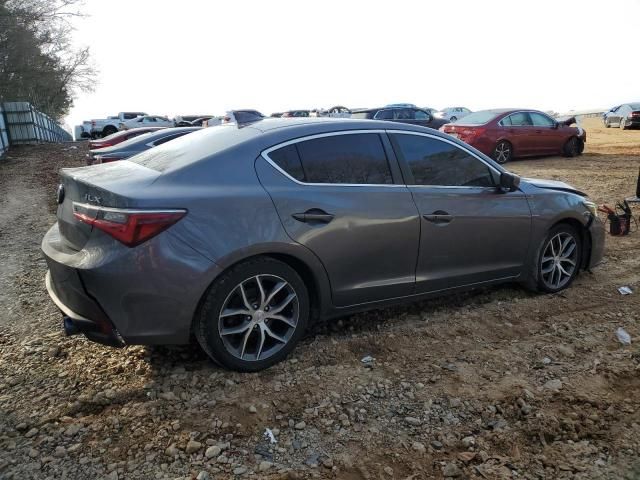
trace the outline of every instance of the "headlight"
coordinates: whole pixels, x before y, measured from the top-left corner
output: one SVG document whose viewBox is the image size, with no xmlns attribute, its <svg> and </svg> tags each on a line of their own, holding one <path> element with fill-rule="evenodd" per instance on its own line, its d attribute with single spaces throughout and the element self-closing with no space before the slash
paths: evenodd
<svg viewBox="0 0 640 480">
<path fill-rule="evenodd" d="M 586 200 L 582 202 L 583 204 L 593 216 L 597 216 L 597 205 L 590 201 Z"/>
</svg>

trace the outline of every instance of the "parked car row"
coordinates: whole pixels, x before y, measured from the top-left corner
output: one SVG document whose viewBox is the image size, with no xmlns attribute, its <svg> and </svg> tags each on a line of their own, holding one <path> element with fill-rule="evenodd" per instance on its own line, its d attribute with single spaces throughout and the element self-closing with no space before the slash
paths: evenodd
<svg viewBox="0 0 640 480">
<path fill-rule="evenodd" d="M 127 159 L 139 153 L 170 141 L 197 130 L 201 129 L 201 127 L 181 127 L 159 128 L 157 127 L 151 130 L 147 130 L 143 128 L 141 133 L 137 129 L 116 133 L 104 139 L 108 145 L 100 148 L 91 149 L 87 155 L 87 164 L 91 165 L 110 162 Z M 120 133 L 130 132 L 134 135 L 126 140 L 121 140 Z"/>
<path fill-rule="evenodd" d="M 97 139 L 109 136 L 119 131 L 124 130 L 153 127 L 195 126 L 202 127 L 204 123 L 213 117 L 212 115 L 198 115 L 178 116 L 172 119 L 165 116 L 155 115 L 149 115 L 143 112 L 121 112 L 115 116 L 110 116 L 104 119 L 93 119 L 89 121 L 83 121 L 76 138 L 82 138 Z"/>
</svg>

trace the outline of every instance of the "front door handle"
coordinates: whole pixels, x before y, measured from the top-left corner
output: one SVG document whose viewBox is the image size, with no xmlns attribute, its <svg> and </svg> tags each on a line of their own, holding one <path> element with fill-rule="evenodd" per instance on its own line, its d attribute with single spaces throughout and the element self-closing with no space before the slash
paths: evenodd
<svg viewBox="0 0 640 480">
<path fill-rule="evenodd" d="M 454 216 L 449 214 L 448 212 L 442 211 L 436 211 L 431 214 L 427 214 L 423 215 L 423 218 L 428 221 L 437 224 L 448 224 L 453 220 Z"/>
<path fill-rule="evenodd" d="M 313 224 L 325 223 L 325 224 L 330 222 L 334 219 L 334 215 L 319 209 L 310 209 L 303 213 L 296 213 L 292 214 L 293 218 L 301 222 Z"/>
</svg>

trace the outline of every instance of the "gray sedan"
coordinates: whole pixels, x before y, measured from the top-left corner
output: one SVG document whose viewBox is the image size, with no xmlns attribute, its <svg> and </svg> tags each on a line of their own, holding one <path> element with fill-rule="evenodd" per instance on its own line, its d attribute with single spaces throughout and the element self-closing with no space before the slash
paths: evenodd
<svg viewBox="0 0 640 480">
<path fill-rule="evenodd" d="M 126 159 L 141 152 L 160 145 L 200 129 L 200 127 L 177 127 L 175 128 L 165 128 L 138 136 L 110 147 L 91 150 L 87 156 L 87 164 L 90 165 L 101 163 L 106 163 Z"/>
<path fill-rule="evenodd" d="M 603 115 L 603 122 L 606 127 L 616 126 L 624 130 L 625 129 L 635 127 L 640 127 L 640 102 L 634 103 L 624 104 L 614 107 Z"/>
<path fill-rule="evenodd" d="M 603 256 L 604 230 L 593 203 L 581 192 L 562 182 L 519 178 L 475 149 L 440 132 L 418 126 L 380 121 L 311 118 L 307 119 L 268 119 L 241 126 L 235 124 L 205 129 L 120 162 L 62 171 L 58 194 L 58 220 L 41 242 L 49 269 L 46 278 L 47 291 L 63 313 L 66 333 L 84 333 L 89 339 L 111 345 L 188 343 L 192 333 L 214 361 L 228 368 L 243 371 L 258 371 L 286 358 L 312 321 L 494 283 L 519 282 L 540 292 L 557 292 L 569 286 L 580 270 L 596 266 Z"/>
</svg>

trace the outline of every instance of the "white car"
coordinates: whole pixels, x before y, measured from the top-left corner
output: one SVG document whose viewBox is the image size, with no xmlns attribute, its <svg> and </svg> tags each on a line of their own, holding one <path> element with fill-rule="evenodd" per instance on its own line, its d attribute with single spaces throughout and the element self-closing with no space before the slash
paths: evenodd
<svg viewBox="0 0 640 480">
<path fill-rule="evenodd" d="M 175 127 L 175 121 L 163 116 L 146 115 L 122 122 L 118 125 L 120 130 L 125 130 L 142 127 Z"/>
<path fill-rule="evenodd" d="M 265 118 L 264 115 L 256 110 L 231 110 L 226 112 L 224 116 L 220 117 L 215 117 L 206 122 L 206 126 L 214 126 L 216 125 L 233 123 L 240 124 L 253 122 Z"/>
<path fill-rule="evenodd" d="M 450 107 L 442 110 L 438 112 L 436 112 L 434 116 L 438 118 L 444 119 L 450 122 L 454 122 L 459 119 L 464 117 L 473 112 L 467 108 L 463 107 Z"/>
<path fill-rule="evenodd" d="M 146 113 L 140 112 L 121 112 L 116 116 L 110 116 L 104 119 L 94 119 L 90 120 L 89 130 L 85 128 L 85 132 L 89 132 L 91 138 L 105 137 L 118 131 L 118 126 L 122 123 L 135 118 L 148 115 Z"/>
</svg>

